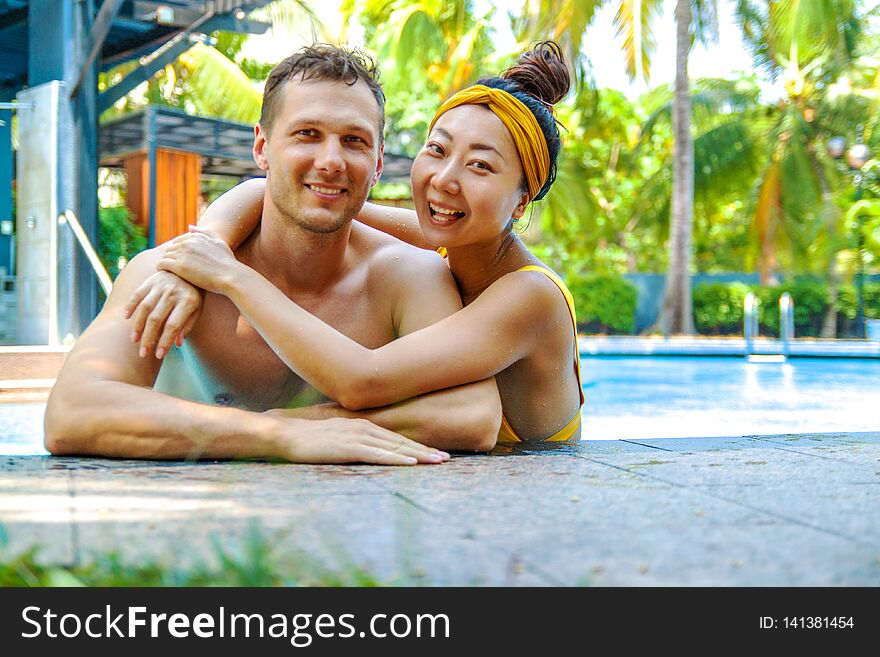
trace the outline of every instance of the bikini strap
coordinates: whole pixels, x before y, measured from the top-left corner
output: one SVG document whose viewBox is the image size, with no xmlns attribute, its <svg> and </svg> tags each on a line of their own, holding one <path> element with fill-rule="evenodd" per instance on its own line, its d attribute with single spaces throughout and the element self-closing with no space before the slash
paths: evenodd
<svg viewBox="0 0 880 657">
<path fill-rule="evenodd" d="M 516 270 L 517 272 L 524 271 L 534 271 L 543 273 L 557 286 L 562 293 L 567 303 L 572 321 L 575 340 L 575 366 L 579 390 L 581 407 L 583 406 L 585 399 L 581 382 L 579 354 L 577 339 L 577 331 L 576 312 L 573 297 L 562 279 L 553 271 L 541 266 L 532 265 L 528 265 Z"/>
</svg>

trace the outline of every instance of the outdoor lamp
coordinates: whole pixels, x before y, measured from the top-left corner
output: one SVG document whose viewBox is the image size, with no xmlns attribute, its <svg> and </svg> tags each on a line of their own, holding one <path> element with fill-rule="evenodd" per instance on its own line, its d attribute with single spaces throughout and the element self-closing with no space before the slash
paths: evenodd
<svg viewBox="0 0 880 657">
<path fill-rule="evenodd" d="M 826 145 L 826 149 L 830 157 L 836 160 L 842 157 L 846 148 L 846 141 L 844 137 L 836 136 L 829 139 Z"/>
<path fill-rule="evenodd" d="M 853 169 L 860 170 L 871 157 L 871 151 L 867 145 L 860 143 L 851 147 L 847 153 L 847 164 Z"/>
</svg>

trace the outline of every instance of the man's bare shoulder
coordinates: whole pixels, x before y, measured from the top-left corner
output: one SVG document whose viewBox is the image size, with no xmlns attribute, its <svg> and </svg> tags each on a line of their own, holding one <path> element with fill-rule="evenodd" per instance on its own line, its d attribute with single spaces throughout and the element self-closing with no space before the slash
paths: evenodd
<svg viewBox="0 0 880 657">
<path fill-rule="evenodd" d="M 134 291 L 153 272 L 164 251 L 163 247 L 142 252 L 131 260 L 114 282 L 112 290 L 101 311 L 77 341 L 67 358 L 58 378 L 57 388 L 74 388 L 83 381 L 94 380 L 113 380 L 143 386 L 151 386 L 159 368 L 159 360 L 139 358 L 137 345 L 131 341 L 131 322 L 125 317 L 124 306 Z"/>
<path fill-rule="evenodd" d="M 367 251 L 368 265 L 368 289 L 373 296 L 389 305 L 393 318 L 395 334 L 401 336 L 437 322 L 461 308 L 461 300 L 453 277 L 444 259 L 436 252 L 418 248 L 365 226 L 355 234 L 353 242 Z"/>
<path fill-rule="evenodd" d="M 397 277 L 420 275 L 452 280 L 451 275 L 444 260 L 437 252 L 416 247 L 378 230 L 355 221 L 352 231 L 352 243 L 366 261 L 373 275 L 377 277 Z"/>
<path fill-rule="evenodd" d="M 133 285 L 136 287 L 145 279 L 156 271 L 156 266 L 163 256 L 166 250 L 166 245 L 160 245 L 160 246 L 145 250 L 139 253 L 129 261 L 114 283 L 113 292 L 120 291 Z"/>
</svg>

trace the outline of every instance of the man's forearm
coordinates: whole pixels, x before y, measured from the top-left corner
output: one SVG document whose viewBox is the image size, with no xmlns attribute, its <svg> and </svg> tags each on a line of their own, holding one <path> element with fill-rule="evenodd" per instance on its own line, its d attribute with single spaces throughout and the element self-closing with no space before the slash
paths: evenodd
<svg viewBox="0 0 880 657">
<path fill-rule="evenodd" d="M 166 459 L 218 459 L 259 458 L 272 459 L 285 457 L 279 438 L 273 430 L 273 420 L 263 415 L 231 408 L 213 407 L 174 398 L 139 386 L 113 381 L 93 381 L 82 385 L 56 388 L 50 397 L 47 409 L 45 425 L 47 450 L 57 455 L 89 455 L 125 458 Z"/>
<path fill-rule="evenodd" d="M 460 451 L 487 451 L 494 447 L 501 420 L 501 405 L 494 379 L 484 381 L 439 391 L 384 407 L 351 412 L 334 402 L 306 407 L 271 411 L 270 413 L 289 417 L 309 419 L 324 419 L 332 417 L 362 418 L 421 443 L 438 449 Z"/>
</svg>

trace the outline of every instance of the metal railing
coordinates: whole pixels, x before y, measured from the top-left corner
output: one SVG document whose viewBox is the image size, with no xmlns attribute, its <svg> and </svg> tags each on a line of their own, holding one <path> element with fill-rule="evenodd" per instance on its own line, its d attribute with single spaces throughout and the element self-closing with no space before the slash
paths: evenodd
<svg viewBox="0 0 880 657">
<path fill-rule="evenodd" d="M 759 313 L 760 301 L 754 293 L 750 292 L 745 296 L 743 320 L 744 324 L 745 354 L 747 358 L 755 354 L 755 342 L 759 335 Z M 790 352 L 790 343 L 795 338 L 794 317 L 794 302 L 789 292 L 784 292 L 779 299 L 779 319 L 781 350 L 783 359 L 787 359 Z"/>
<path fill-rule="evenodd" d="M 754 293 L 750 292 L 746 295 L 744 302 L 744 313 L 743 317 L 744 325 L 744 336 L 746 347 L 746 357 L 754 353 L 754 342 L 758 335 L 758 320 L 759 306 L 760 302 Z"/>
<path fill-rule="evenodd" d="M 59 215 L 57 220 L 59 225 L 68 225 L 71 229 L 89 261 L 106 295 L 109 296 L 112 289 L 112 281 L 108 273 L 101 262 L 94 248 L 90 242 L 77 218 L 72 211 L 68 210 Z"/>
<path fill-rule="evenodd" d="M 790 350 L 790 342 L 794 337 L 794 303 L 790 294 L 786 292 L 781 295 L 779 302 L 780 336 L 783 356 L 787 358 Z"/>
</svg>

